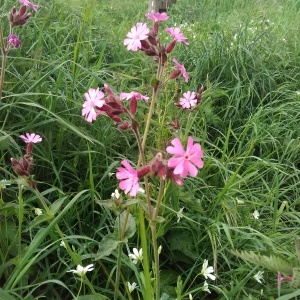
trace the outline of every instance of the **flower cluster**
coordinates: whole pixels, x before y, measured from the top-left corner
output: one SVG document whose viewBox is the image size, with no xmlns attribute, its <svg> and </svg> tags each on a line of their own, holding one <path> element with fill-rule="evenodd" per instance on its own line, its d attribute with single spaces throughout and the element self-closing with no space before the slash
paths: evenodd
<svg viewBox="0 0 300 300">
<path fill-rule="evenodd" d="M 85 101 L 83 105 L 82 114 L 87 122 L 91 122 L 95 121 L 98 116 L 104 114 L 104 113 L 115 122 L 119 123 L 119 129 L 126 130 L 131 128 L 133 120 L 137 110 L 137 101 L 142 100 L 146 102 L 148 101 L 148 97 L 136 92 L 124 93 L 120 93 L 120 97 L 116 96 L 107 84 L 104 84 L 105 94 L 99 89 L 89 88 L 88 92 L 84 94 L 85 98 Z M 129 111 L 125 106 L 123 100 L 129 100 Z M 122 120 L 121 114 L 124 114 L 128 116 L 130 122 L 127 120 Z"/>
<path fill-rule="evenodd" d="M 170 179 L 177 185 L 182 186 L 182 180 L 189 176 L 196 177 L 199 169 L 203 168 L 203 152 L 199 143 L 195 143 L 192 137 L 188 137 L 186 150 L 183 146 L 179 138 L 174 138 L 169 146 L 163 152 L 159 152 L 149 163 L 138 169 L 134 169 L 126 159 L 121 162 L 122 166 L 117 168 L 116 176 L 119 181 L 119 188 L 132 197 L 136 196 L 140 189 L 139 179 L 150 173 L 154 177 L 158 176 L 165 180 Z M 118 128 L 122 130 L 132 130 L 138 137 L 138 123 L 134 118 L 137 111 L 138 101 L 141 100 L 147 103 L 148 97 L 137 92 L 121 92 L 119 96 L 115 95 L 108 85 L 104 83 L 104 92 L 99 89 L 90 88 L 84 95 L 85 99 L 82 110 L 82 115 L 86 121 L 91 123 L 96 120 L 99 115 L 105 114 L 111 119 L 118 124 Z M 165 30 L 172 37 L 172 41 L 167 45 L 162 44 L 158 35 L 159 23 L 168 20 L 167 13 L 156 13 L 152 12 L 145 16 L 154 22 L 152 29 L 149 29 L 146 23 L 138 23 L 132 27 L 125 40 L 124 43 L 128 50 L 137 51 L 139 50 L 154 58 L 162 69 L 165 64 L 169 55 L 172 51 L 177 43 L 188 45 L 187 39 L 178 27 L 168 28 Z M 203 89 L 202 86 L 197 93 L 189 91 L 184 93 L 178 104 L 176 105 L 184 109 L 193 109 L 201 100 Z M 178 62 L 176 58 L 172 58 L 176 68 L 169 76 L 170 80 L 176 78 L 181 74 L 187 83 L 189 78 L 184 66 Z M 154 90 L 157 90 L 160 84 L 158 79 L 153 85 Z M 175 122 L 172 126 L 179 129 L 179 122 Z M 125 106 L 125 100 L 129 101 L 129 107 Z M 172 156 L 168 159 L 165 158 L 168 154 Z"/>
<path fill-rule="evenodd" d="M 202 160 L 203 156 L 203 152 L 199 143 L 194 143 L 193 137 L 189 137 L 186 150 L 184 149 L 180 140 L 176 138 L 171 141 L 172 146 L 166 147 L 166 152 L 173 155 L 170 159 L 167 160 L 163 159 L 162 153 L 158 153 L 152 161 L 147 165 L 138 170 L 133 169 L 129 162 L 125 160 L 122 161 L 123 167 L 119 167 L 116 175 L 117 179 L 122 180 L 119 184 L 119 188 L 131 196 L 135 196 L 139 190 L 139 184 L 138 179 L 144 176 L 151 171 L 152 177 L 159 176 L 164 179 L 170 179 L 177 185 L 182 185 L 182 180 L 188 176 L 196 177 L 198 173 L 198 168 L 203 168 L 204 164 Z"/>
<path fill-rule="evenodd" d="M 154 60 L 162 66 L 164 66 L 167 61 L 168 56 L 173 50 L 177 42 L 178 43 L 182 43 L 185 45 L 189 45 L 187 39 L 178 27 L 172 28 L 166 28 L 166 32 L 171 35 L 173 39 L 168 45 L 164 45 L 160 42 L 160 38 L 158 36 L 159 23 L 167 20 L 168 18 L 167 13 L 158 13 L 152 12 L 145 15 L 150 20 L 154 21 L 153 28 L 149 29 L 146 23 L 138 23 L 132 27 L 130 32 L 127 35 L 124 44 L 128 50 L 136 51 L 141 50 L 145 55 L 153 57 Z M 170 76 L 170 80 L 178 77 L 181 73 L 187 83 L 189 78 L 189 77 L 185 69 L 185 67 L 181 64 L 174 58 L 173 61 L 175 64 L 176 69 Z"/>
<path fill-rule="evenodd" d="M 35 11 L 37 11 L 38 7 L 38 6 L 34 4 L 27 0 L 19 0 L 19 1 L 22 5 L 20 9 L 19 10 L 15 7 L 12 8 L 9 16 L 10 28 L 10 33 L 7 38 L 7 43 L 8 47 L 7 51 L 11 48 L 19 48 L 22 44 L 18 36 L 19 35 L 14 34 L 13 31 L 14 27 L 23 25 L 27 22 L 31 15 L 31 13 L 26 13 L 27 7 L 29 7 Z"/>
<path fill-rule="evenodd" d="M 30 134 L 31 133 L 26 133 L 26 135 L 21 135 L 20 137 L 27 145 L 26 153 L 20 158 L 19 159 L 11 158 L 11 161 L 14 172 L 19 176 L 24 176 L 28 177 L 28 182 L 33 188 L 36 184 L 29 178 L 34 164 L 32 155 L 33 145 L 34 144 L 42 142 L 42 138 L 38 135 L 34 133 Z"/>
</svg>

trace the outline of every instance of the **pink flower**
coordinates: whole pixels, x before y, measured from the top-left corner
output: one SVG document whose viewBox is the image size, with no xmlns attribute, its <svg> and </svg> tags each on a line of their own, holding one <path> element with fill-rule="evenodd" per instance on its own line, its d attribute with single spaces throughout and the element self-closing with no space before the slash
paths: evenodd
<svg viewBox="0 0 300 300">
<path fill-rule="evenodd" d="M 183 64 L 182 66 L 176 59 L 177 58 L 173 58 L 172 60 L 174 63 L 176 67 L 180 72 L 184 78 L 186 83 L 187 81 L 188 83 L 189 77 Z"/>
<path fill-rule="evenodd" d="M 20 40 L 19 41 L 19 37 L 15 34 L 12 34 L 8 36 L 7 41 L 8 45 L 12 46 L 16 48 L 19 48 L 21 45 L 22 44 Z"/>
<path fill-rule="evenodd" d="M 179 138 L 176 138 L 171 141 L 172 146 L 168 146 L 166 149 L 167 153 L 175 155 L 168 160 L 168 167 L 174 168 L 173 174 L 179 175 L 183 178 L 187 177 L 188 173 L 193 177 L 197 176 L 198 171 L 196 167 L 203 168 L 204 164 L 201 159 L 203 156 L 203 152 L 199 143 L 194 143 L 193 138 L 189 136 L 187 146 L 187 150 L 185 151 Z"/>
<path fill-rule="evenodd" d="M 183 98 L 180 98 L 180 104 L 182 108 L 186 108 L 188 109 L 196 105 L 198 100 L 197 101 L 197 96 L 195 92 L 191 92 L 189 91 L 185 93 L 183 93 Z"/>
<path fill-rule="evenodd" d="M 128 93 L 120 93 L 120 98 L 121 100 L 125 99 L 128 100 L 135 98 L 136 100 L 140 100 L 141 99 L 145 101 L 143 102 L 148 102 L 149 97 L 148 97 L 136 92 L 132 92 Z"/>
<path fill-rule="evenodd" d="M 137 171 L 132 168 L 128 161 L 124 160 L 120 163 L 126 168 L 120 167 L 117 168 L 118 172 L 116 174 L 117 180 L 121 180 L 119 184 L 119 188 L 124 191 L 125 194 L 130 194 L 130 196 L 136 196 L 139 190 L 140 186 L 138 180 L 138 175 Z"/>
<path fill-rule="evenodd" d="M 38 7 L 38 6 L 34 4 L 27 0 L 19 0 L 19 2 L 25 6 L 27 6 L 31 8 L 35 11 L 37 11 Z"/>
<path fill-rule="evenodd" d="M 124 45 L 127 45 L 127 50 L 137 51 L 137 50 L 141 48 L 141 40 L 144 40 L 148 38 L 148 34 L 150 31 L 146 24 L 141 23 L 137 23 L 136 25 L 132 27 L 130 32 L 127 35 L 127 39 L 124 40 Z"/>
<path fill-rule="evenodd" d="M 26 135 L 20 135 L 20 138 L 26 143 L 38 143 L 42 142 L 42 140 L 41 136 L 34 133 L 26 133 Z"/>
<path fill-rule="evenodd" d="M 150 11 L 152 12 L 145 15 L 148 19 L 154 20 L 156 22 L 166 21 L 168 18 L 167 14 L 165 12 L 161 13 L 156 12 L 152 11 Z"/>
<path fill-rule="evenodd" d="M 170 34 L 174 39 L 175 40 L 182 43 L 186 45 L 189 45 L 189 43 L 185 41 L 188 39 L 183 35 L 184 34 L 180 32 L 180 28 L 176 27 L 177 28 L 166 28 L 166 32 Z"/>
<path fill-rule="evenodd" d="M 105 100 L 103 100 L 104 94 L 104 93 L 97 88 L 98 89 L 89 88 L 88 92 L 84 94 L 85 98 L 85 103 L 84 101 L 82 112 L 82 116 L 85 116 L 85 120 L 90 123 L 94 120 L 96 120 L 96 118 L 99 113 L 99 109 L 105 104 Z"/>
</svg>

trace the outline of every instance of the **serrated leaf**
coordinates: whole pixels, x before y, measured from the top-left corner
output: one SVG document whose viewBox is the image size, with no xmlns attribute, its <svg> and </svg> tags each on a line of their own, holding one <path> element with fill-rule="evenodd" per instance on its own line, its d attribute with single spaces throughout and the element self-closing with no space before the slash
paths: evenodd
<svg viewBox="0 0 300 300">
<path fill-rule="evenodd" d="M 126 222 L 126 227 L 123 238 L 130 238 L 135 234 L 136 230 L 136 223 L 134 217 L 129 213 L 126 221 L 126 217 L 127 213 L 128 212 L 124 211 L 117 218 L 115 222 L 115 227 L 114 225 L 115 231 L 117 236 L 119 236 L 119 219 L 120 217 L 120 222 L 121 232 L 122 232 Z"/>
<path fill-rule="evenodd" d="M 122 241 L 118 240 L 117 236 L 113 233 L 111 234 L 106 235 L 100 243 L 100 246 L 98 252 L 92 257 L 96 260 L 102 259 L 102 258 L 110 255 L 118 246 Z"/>
<path fill-rule="evenodd" d="M 270 256 L 255 253 L 254 251 L 240 251 L 242 252 L 234 251 L 230 251 L 242 259 L 250 262 L 265 268 L 271 271 L 276 272 L 281 272 L 285 274 L 292 274 L 293 272 L 293 265 L 291 263 L 284 259 L 280 257 L 273 254 L 268 255 Z"/>
<path fill-rule="evenodd" d="M 292 288 L 296 288 L 300 287 L 300 268 L 294 268 L 293 271 L 293 279 L 291 285 Z"/>
</svg>

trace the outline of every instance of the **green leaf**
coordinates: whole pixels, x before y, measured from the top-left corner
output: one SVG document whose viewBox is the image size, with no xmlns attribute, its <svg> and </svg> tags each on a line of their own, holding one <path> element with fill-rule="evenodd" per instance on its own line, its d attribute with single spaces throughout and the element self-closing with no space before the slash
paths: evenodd
<svg viewBox="0 0 300 300">
<path fill-rule="evenodd" d="M 15 298 L 8 293 L 8 292 L 3 290 L 3 289 L 0 288 L 0 300 L 16 300 L 16 298 Z"/>
<path fill-rule="evenodd" d="M 295 299 L 293 298 L 300 295 L 300 290 L 298 290 L 294 292 L 280 297 L 275 300 L 284 300 Z"/>
<path fill-rule="evenodd" d="M 118 240 L 117 236 L 113 233 L 106 235 L 100 243 L 100 247 L 97 253 L 98 254 L 93 255 L 93 258 L 96 260 L 102 259 L 102 258 L 110 255 L 118 246 L 122 241 Z"/>
<path fill-rule="evenodd" d="M 50 209 L 50 210 L 54 216 L 57 213 L 61 206 L 64 202 L 67 197 L 63 197 L 63 198 L 57 200 L 53 203 L 51 204 Z"/>
<path fill-rule="evenodd" d="M 256 254 L 254 251 L 243 251 L 239 252 L 237 251 L 233 251 L 231 252 L 242 259 L 265 268 L 271 271 L 276 272 L 281 272 L 285 274 L 292 274 L 293 272 L 293 268 L 294 264 L 292 264 L 288 261 L 280 257 L 273 254 L 269 255 Z"/>
<path fill-rule="evenodd" d="M 79 300 L 101 300 L 108 299 L 108 298 L 103 296 L 99 294 L 95 294 L 97 295 L 83 295 L 76 298 Z"/>
<path fill-rule="evenodd" d="M 127 219 L 126 227 L 123 238 L 130 238 L 135 234 L 136 230 L 136 223 L 134 218 L 129 212 Z M 125 211 L 124 210 L 117 218 L 115 222 L 115 231 L 117 236 L 119 236 L 120 235 L 119 230 L 119 217 L 120 219 L 120 226 L 121 232 L 122 232 L 125 225 L 127 212 Z"/>
</svg>

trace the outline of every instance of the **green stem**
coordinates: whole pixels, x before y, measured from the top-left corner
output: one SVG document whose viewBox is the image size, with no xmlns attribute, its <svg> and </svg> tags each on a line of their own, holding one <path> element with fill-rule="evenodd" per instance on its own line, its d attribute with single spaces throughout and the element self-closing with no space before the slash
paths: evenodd
<svg viewBox="0 0 300 300">
<path fill-rule="evenodd" d="M 19 192 L 18 196 L 19 204 L 19 241 L 18 252 L 18 256 L 19 260 L 21 258 L 22 244 L 22 225 L 24 216 L 23 205 L 23 199 L 22 194 L 23 186 L 21 185 L 19 185 Z"/>
<path fill-rule="evenodd" d="M 0 101 L 1 103 L 4 79 L 6 64 L 7 54 L 7 50 L 6 50 L 4 45 L 3 34 L 1 24 L 0 27 L 0 44 L 2 55 L 2 62 L 0 78 Z"/>
<path fill-rule="evenodd" d="M 152 241 L 154 256 L 155 274 L 155 279 L 156 277 L 155 284 L 155 299 L 158 300 L 160 299 L 160 278 L 159 261 L 159 257 L 157 243 L 156 227 L 156 223 L 154 221 L 151 225 L 151 229 Z"/>
<path fill-rule="evenodd" d="M 148 252 L 147 239 L 145 225 L 144 212 L 142 206 L 139 206 L 139 229 L 141 241 L 143 252 L 143 265 L 145 281 L 145 285 L 144 300 L 153 300 L 153 293 L 149 268 Z"/>
<path fill-rule="evenodd" d="M 120 243 L 118 246 L 117 263 L 116 279 L 115 284 L 114 300 L 117 300 L 118 298 L 119 288 L 120 278 L 121 268 L 121 264 L 122 246 L 123 248 L 122 243 Z M 121 228 L 121 225 L 120 214 L 118 216 L 118 225 L 120 236 L 119 234 L 120 242 L 122 238 Z"/>
</svg>

